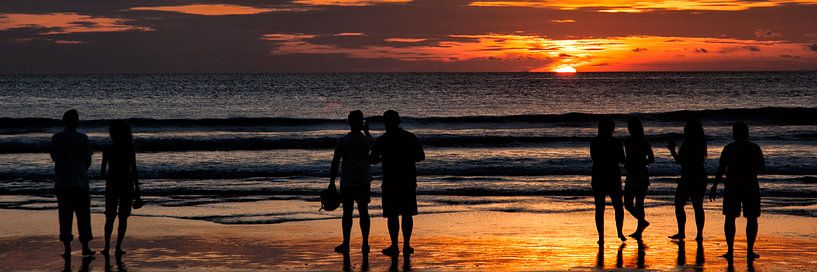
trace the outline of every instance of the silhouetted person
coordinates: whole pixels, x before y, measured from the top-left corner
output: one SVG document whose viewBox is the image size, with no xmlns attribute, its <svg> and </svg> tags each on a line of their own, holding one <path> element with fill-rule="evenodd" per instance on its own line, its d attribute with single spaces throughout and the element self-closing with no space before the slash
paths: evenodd
<svg viewBox="0 0 817 272">
<path fill-rule="evenodd" d="M 598 122 L 598 135 L 591 142 L 590 152 L 592 161 L 591 182 L 594 197 L 595 211 L 595 221 L 599 239 L 597 243 L 602 244 L 604 241 L 604 221 L 605 197 L 609 195 L 615 211 L 616 225 L 618 236 L 622 241 L 626 241 L 626 237 L 623 235 L 622 231 L 624 212 L 622 200 L 621 175 L 619 163 L 625 163 L 625 156 L 621 141 L 613 137 L 615 126 L 613 119 L 609 118 L 604 118 Z"/>
<path fill-rule="evenodd" d="M 105 228 L 105 246 L 102 251 L 102 255 L 108 255 L 113 226 L 118 214 L 119 221 L 115 253 L 118 257 L 126 253 L 122 248 L 122 244 L 127 228 L 128 219 L 132 210 L 133 200 L 140 198 L 141 194 L 139 187 L 135 155 L 135 148 L 133 144 L 133 138 L 130 126 L 123 121 L 115 121 L 109 129 L 112 144 L 106 147 L 103 152 L 100 174 L 106 178 L 105 203 L 105 213 L 106 217 Z"/>
<path fill-rule="evenodd" d="M 330 181 L 330 187 L 334 187 L 340 164 L 342 168 L 340 186 L 340 190 L 343 209 L 342 225 L 343 235 L 343 242 L 335 248 L 335 252 L 344 253 L 349 251 L 350 235 L 353 223 L 354 202 L 357 202 L 362 240 L 362 252 L 365 254 L 369 252 L 369 246 L 368 239 L 370 227 L 370 219 L 368 211 L 368 204 L 370 200 L 370 186 L 372 178 L 369 158 L 374 142 L 368 130 L 368 126 L 364 125 L 364 117 L 360 110 L 349 112 L 348 121 L 351 131 L 342 137 L 338 139 L 331 166 Z"/>
<path fill-rule="evenodd" d="M 416 196 L 416 163 L 425 159 L 423 148 L 415 135 L 401 128 L 399 115 L 396 111 L 388 110 L 383 115 L 386 132 L 376 139 L 371 158 L 373 163 L 382 162 L 382 172 L 383 176 L 382 189 L 382 196 L 383 216 L 387 218 L 391 245 L 381 251 L 384 255 L 395 256 L 399 254 L 398 243 L 398 236 L 400 228 L 399 216 L 402 216 L 403 246 L 404 254 L 410 254 L 414 252 L 410 245 L 410 240 L 413 228 L 413 216 L 418 214 Z"/>
<path fill-rule="evenodd" d="M 710 201 L 716 199 L 717 186 L 725 172 L 726 178 L 723 203 L 723 213 L 725 218 L 724 228 L 728 250 L 724 257 L 729 258 L 733 257 L 735 229 L 735 219 L 741 215 L 741 208 L 743 212 L 743 216 L 747 219 L 746 231 L 747 239 L 747 258 L 751 260 L 760 257 L 753 251 L 758 229 L 758 223 L 757 219 L 760 215 L 760 198 L 758 176 L 759 172 L 765 170 L 765 162 L 761 148 L 756 144 L 748 141 L 749 133 L 748 126 L 740 121 L 733 125 L 733 142 L 724 147 L 720 158 L 719 167 L 716 173 L 716 178 L 710 192 Z"/>
<path fill-rule="evenodd" d="M 686 214 L 684 208 L 688 200 L 691 200 L 694 210 L 697 229 L 697 234 L 696 241 L 702 241 L 705 218 L 703 206 L 703 201 L 706 189 L 707 175 L 704 165 L 707 155 L 707 144 L 703 128 L 701 122 L 697 119 L 691 119 L 686 124 L 684 128 L 684 140 L 677 152 L 676 149 L 676 143 L 670 140 L 667 147 L 676 163 L 680 164 L 682 169 L 681 177 L 676 189 L 674 205 L 678 229 L 676 234 L 669 236 L 672 239 L 685 239 L 685 232 Z"/>
<path fill-rule="evenodd" d="M 641 120 L 636 117 L 631 117 L 628 121 L 628 130 L 631 136 L 624 141 L 624 146 L 626 157 L 625 167 L 626 173 L 624 196 L 624 206 L 626 210 L 638 220 L 637 230 L 629 236 L 637 239 L 641 239 L 642 233 L 645 228 L 649 226 L 649 222 L 645 220 L 644 201 L 649 185 L 649 175 L 647 165 L 653 163 L 655 160 L 653 151 L 645 136 L 644 129 Z"/>
<path fill-rule="evenodd" d="M 74 214 L 76 214 L 79 239 L 82 245 L 82 256 L 90 256 L 95 253 L 88 247 L 88 242 L 93 239 L 91 227 L 89 183 L 87 175 L 87 171 L 90 166 L 92 157 L 92 150 L 86 135 L 77 131 L 79 124 L 79 116 L 77 111 L 72 109 L 63 114 L 64 130 L 53 135 L 52 142 L 51 158 L 55 163 L 55 190 L 58 204 L 60 233 L 60 239 L 64 245 L 64 252 L 63 257 L 70 258 L 71 250 L 71 241 L 73 240 L 72 227 Z"/>
</svg>

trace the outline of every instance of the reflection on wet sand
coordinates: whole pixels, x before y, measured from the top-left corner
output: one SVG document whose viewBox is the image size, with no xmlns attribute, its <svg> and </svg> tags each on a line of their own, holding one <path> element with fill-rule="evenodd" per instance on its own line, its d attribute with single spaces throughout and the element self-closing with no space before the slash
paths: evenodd
<svg viewBox="0 0 817 272">
<path fill-rule="evenodd" d="M 542 215 L 526 213 L 459 213 L 419 215 L 417 236 L 412 239 L 417 253 L 407 257 L 392 258 L 378 254 L 364 255 L 359 248 L 353 248 L 349 256 L 343 256 L 332 251 L 339 233 L 337 220 L 325 220 L 269 225 L 223 225 L 186 220 L 173 220 L 161 218 L 134 217 L 136 223 L 152 228 L 135 228 L 128 242 L 129 251 L 124 260 L 129 270 L 163 270 L 184 269 L 189 271 L 214 270 L 297 270 L 322 271 L 347 269 L 353 271 L 375 270 L 457 271 L 628 270 L 642 269 L 664 271 L 729 271 L 727 260 L 718 257 L 726 251 L 721 233 L 722 217 L 713 216 L 703 243 L 672 243 L 665 234 L 675 232 L 674 215 L 671 209 L 649 208 L 654 222 L 641 241 L 628 240 L 626 244 L 609 241 L 600 247 L 596 242 L 591 212 Z M 762 258 L 750 263 L 745 258 L 745 241 L 737 238 L 735 257 L 731 267 L 733 271 L 758 270 L 809 271 L 817 264 L 817 235 L 812 218 L 771 215 L 765 218 L 758 246 Z M 18 270 L 71 270 L 71 261 L 58 258 L 54 247 L 53 229 L 30 227 L 31 236 L 0 236 L 0 263 L 13 265 Z M 2 212 L 0 218 L 8 214 L 25 219 L 0 221 L 2 229 L 20 229 L 25 220 L 35 219 L 45 222 L 54 218 L 51 212 Z M 113 258 L 85 264 L 92 270 L 108 270 L 125 270 L 125 264 Z M 369 241 L 374 248 L 389 244 L 385 233 L 374 232 Z M 385 229 L 385 220 L 373 220 L 372 229 Z M 53 258 L 39 258 L 41 252 L 53 252 Z M 636 222 L 625 222 L 625 228 L 633 229 Z M 93 240 L 90 247 L 97 248 L 102 242 Z M 73 271 L 77 271 L 79 262 L 75 260 Z M 100 217 L 96 225 L 105 224 Z M 614 235 L 614 229 L 610 228 L 608 235 Z"/>
</svg>

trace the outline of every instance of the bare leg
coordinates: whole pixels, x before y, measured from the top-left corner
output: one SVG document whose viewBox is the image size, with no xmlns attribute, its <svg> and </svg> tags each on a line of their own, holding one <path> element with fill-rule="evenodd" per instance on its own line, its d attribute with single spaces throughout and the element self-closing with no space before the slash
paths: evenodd
<svg viewBox="0 0 817 272">
<path fill-rule="evenodd" d="M 413 229 L 413 217 L 410 215 L 404 215 L 402 218 L 402 227 L 404 243 L 404 254 L 409 254 L 413 253 L 413 250 L 410 245 L 410 242 Z"/>
<path fill-rule="evenodd" d="M 117 237 L 116 246 L 116 253 L 119 255 L 124 254 L 124 251 L 122 249 L 122 245 L 125 235 L 127 228 L 128 221 L 127 216 L 123 216 L 119 215 L 119 221 Z"/>
<path fill-rule="evenodd" d="M 722 256 L 731 259 L 733 255 L 734 239 L 736 230 L 735 223 L 736 217 L 734 216 L 727 215 L 724 222 L 724 228 L 725 236 L 728 249 L 727 253 Z"/>
<path fill-rule="evenodd" d="M 646 226 L 647 222 L 645 218 L 645 209 L 644 204 L 645 200 L 646 192 L 639 192 L 636 196 L 636 203 L 635 208 L 637 212 L 637 218 L 639 221 L 640 231 L 644 231 L 643 230 Z"/>
<path fill-rule="evenodd" d="M 367 204 L 362 204 L 358 203 L 359 219 L 360 223 L 360 227 L 362 235 L 362 248 L 364 253 L 368 253 L 369 249 L 369 245 L 368 240 L 370 229 L 370 217 L 368 212 L 368 208 Z"/>
<path fill-rule="evenodd" d="M 349 251 L 349 247 L 350 239 L 351 229 L 353 225 L 353 220 L 354 202 L 350 201 L 342 204 L 343 209 L 342 220 L 342 233 L 343 239 L 342 243 L 335 248 L 335 252 L 341 253 L 345 253 Z"/>
<path fill-rule="evenodd" d="M 693 198 L 692 202 L 695 216 L 697 231 L 696 241 L 703 241 L 703 232 L 705 224 L 705 214 L 703 206 L 703 194 L 702 196 Z"/>
<path fill-rule="evenodd" d="M 635 206 L 635 200 L 636 196 L 635 191 L 630 189 L 631 188 L 626 188 L 626 187 L 631 185 L 625 185 L 626 190 L 624 192 L 624 206 L 625 210 L 629 212 L 632 216 L 638 219 L 639 215 L 637 214 L 637 210 Z"/>
<path fill-rule="evenodd" d="M 684 208 L 688 199 L 684 198 L 682 199 L 676 196 L 675 203 L 675 212 L 678 230 L 676 235 L 669 237 L 672 238 L 685 238 L 685 230 L 686 216 Z"/>
<path fill-rule="evenodd" d="M 747 236 L 747 258 L 752 259 L 759 258 L 759 255 L 754 252 L 754 245 L 756 240 L 758 229 L 758 224 L 757 217 L 753 217 L 751 218 L 747 218 L 746 234 Z"/>
<path fill-rule="evenodd" d="M 595 216 L 595 222 L 598 235 L 598 242 L 599 244 L 603 243 L 604 239 L 604 217 L 605 203 L 604 199 L 605 195 L 601 193 L 594 192 Z"/>
<path fill-rule="evenodd" d="M 620 193 L 615 193 L 610 195 L 614 207 L 615 213 L 615 217 L 617 233 L 621 241 L 625 241 L 627 240 L 623 232 L 624 210 L 622 202 L 622 198 Z"/>
<path fill-rule="evenodd" d="M 102 254 L 107 255 L 109 252 L 109 247 L 113 229 L 113 225 L 116 217 L 112 216 L 106 216 L 106 220 L 104 228 L 104 233 L 105 245 L 102 251 Z"/>
<path fill-rule="evenodd" d="M 399 250 L 397 246 L 398 242 L 398 238 L 400 227 L 399 219 L 398 215 L 392 215 L 387 218 L 387 222 L 389 234 L 391 242 L 390 246 L 382 250 L 383 255 L 391 256 L 396 259 L 399 254 Z"/>
<path fill-rule="evenodd" d="M 353 204 L 349 205 L 343 205 L 342 226 L 343 240 L 342 244 L 348 247 L 350 242 L 350 236 L 351 230 L 353 226 L 353 213 L 354 209 Z"/>
</svg>

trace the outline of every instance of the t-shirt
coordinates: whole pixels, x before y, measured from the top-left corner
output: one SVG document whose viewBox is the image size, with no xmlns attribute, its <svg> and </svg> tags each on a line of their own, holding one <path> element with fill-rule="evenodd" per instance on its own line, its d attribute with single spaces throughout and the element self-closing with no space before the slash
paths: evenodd
<svg viewBox="0 0 817 272">
<path fill-rule="evenodd" d="M 91 162 L 92 150 L 87 135 L 72 129 L 66 129 L 52 136 L 52 144 L 51 157 L 55 164 L 55 188 L 59 189 L 64 188 L 76 188 L 89 189 L 89 184 L 87 174 L 87 170 L 90 166 Z"/>
<path fill-rule="evenodd" d="M 625 155 L 621 141 L 613 137 L 605 136 L 597 136 L 592 140 L 590 149 L 591 157 L 593 163 L 592 170 L 593 183 L 596 183 L 599 178 L 605 179 L 610 178 L 620 179 L 621 172 L 620 171 L 619 163 L 625 161 Z"/>
<path fill-rule="evenodd" d="M 416 167 L 415 163 L 425 159 L 425 155 L 421 144 L 415 135 L 400 128 L 398 131 L 387 132 L 380 136 L 375 143 L 373 156 L 379 158 L 382 162 L 383 181 L 382 186 L 383 190 L 393 189 L 401 189 L 416 188 Z"/>
<path fill-rule="evenodd" d="M 340 159 L 341 163 L 341 186 L 358 185 L 366 185 L 370 183 L 372 179 L 369 157 L 373 145 L 373 141 L 370 137 L 366 136 L 359 132 L 355 134 L 351 132 L 338 139 L 334 154 L 335 159 Z"/>
<path fill-rule="evenodd" d="M 720 160 L 720 164 L 726 166 L 727 184 L 748 183 L 757 184 L 757 176 L 759 172 L 765 168 L 765 162 L 761 148 L 757 144 L 747 141 L 736 141 L 725 146 L 721 154 Z"/>
</svg>

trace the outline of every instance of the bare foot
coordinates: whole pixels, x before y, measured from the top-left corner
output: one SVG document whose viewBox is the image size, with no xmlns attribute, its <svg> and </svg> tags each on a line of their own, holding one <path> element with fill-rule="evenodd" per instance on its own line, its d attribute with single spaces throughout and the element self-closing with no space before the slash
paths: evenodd
<svg viewBox="0 0 817 272">
<path fill-rule="evenodd" d="M 748 251 L 747 254 L 747 259 L 751 260 L 755 259 L 760 258 L 760 255 L 752 251 Z"/>
<path fill-rule="evenodd" d="M 685 234 L 682 234 L 678 233 L 680 234 L 675 234 L 667 237 L 674 240 L 676 239 L 679 240 L 685 239 Z"/>
</svg>

